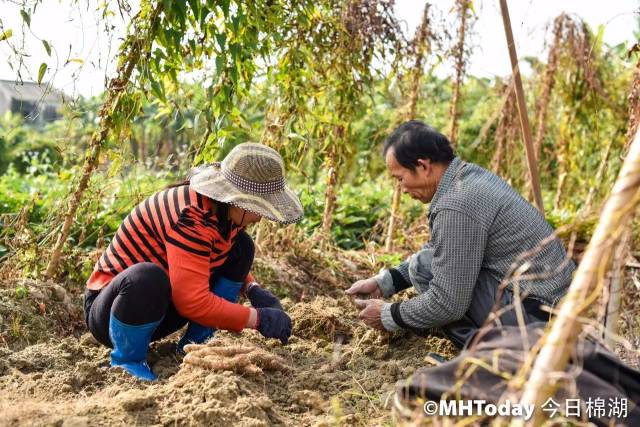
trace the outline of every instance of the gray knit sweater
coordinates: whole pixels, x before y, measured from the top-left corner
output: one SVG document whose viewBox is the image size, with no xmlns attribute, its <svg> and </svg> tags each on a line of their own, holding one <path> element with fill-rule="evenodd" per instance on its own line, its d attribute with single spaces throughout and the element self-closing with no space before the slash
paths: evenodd
<svg viewBox="0 0 640 427">
<path fill-rule="evenodd" d="M 425 283 L 415 271 L 415 264 L 421 262 L 419 254 L 414 255 L 412 272 L 408 261 L 390 270 L 384 270 L 375 278 L 385 298 L 412 285 L 418 290 L 420 295 L 400 303 L 384 305 L 381 314 L 383 324 L 387 330 L 397 330 L 403 327 L 422 329 L 445 325 L 461 318 L 472 304 L 472 292 L 480 274 L 487 275 L 498 284 L 514 267 L 518 268 L 518 281 L 511 279 L 507 288 L 514 290 L 515 283 L 522 297 L 531 297 L 549 305 L 555 305 L 567 290 L 576 264 L 569 260 L 561 242 L 556 238 L 548 238 L 554 231 L 536 208 L 523 198 L 501 178 L 477 165 L 465 162 L 456 157 L 449 165 L 442 177 L 430 206 L 428 215 L 432 239 L 425 245 L 433 248 L 430 271 L 433 276 Z"/>
</svg>

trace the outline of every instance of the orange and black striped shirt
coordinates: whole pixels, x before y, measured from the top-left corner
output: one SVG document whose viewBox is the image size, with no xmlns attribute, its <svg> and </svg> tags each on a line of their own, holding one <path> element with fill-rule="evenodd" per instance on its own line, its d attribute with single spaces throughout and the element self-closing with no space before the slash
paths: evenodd
<svg viewBox="0 0 640 427">
<path fill-rule="evenodd" d="M 167 272 L 171 283 L 173 304 L 182 316 L 206 326 L 237 331 L 243 330 L 249 316 L 249 308 L 228 301 L 211 293 L 209 289 L 209 282 L 213 269 L 224 263 L 241 227 L 232 226 L 227 238 L 220 234 L 212 201 L 190 189 L 189 184 L 159 191 L 138 204 L 120 225 L 111 243 L 96 263 L 94 270 L 86 284 L 89 289 L 98 290 L 108 285 L 113 277 L 132 265 L 143 262 L 151 262 L 160 266 Z M 247 282 L 254 278 L 249 274 Z"/>
</svg>

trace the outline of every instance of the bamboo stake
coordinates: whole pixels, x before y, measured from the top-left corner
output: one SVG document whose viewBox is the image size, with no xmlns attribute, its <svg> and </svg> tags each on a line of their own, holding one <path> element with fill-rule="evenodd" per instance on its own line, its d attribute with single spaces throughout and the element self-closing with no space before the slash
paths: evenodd
<svg viewBox="0 0 640 427">
<path fill-rule="evenodd" d="M 623 285 L 625 264 L 630 248 L 632 234 L 630 226 L 625 232 L 615 250 L 614 261 L 607 291 L 606 306 L 606 310 L 604 316 L 604 323 L 605 327 L 604 336 L 605 342 L 608 347 L 613 350 L 614 346 L 614 338 L 617 334 L 618 330 L 618 322 L 620 315 L 620 302 Z"/>
<path fill-rule="evenodd" d="M 417 104 L 421 78 L 424 72 L 423 67 L 424 58 L 425 54 L 428 49 L 428 39 L 430 35 L 429 28 L 429 9 L 430 5 L 428 2 L 424 8 L 422 21 L 415 38 L 416 57 L 412 75 L 411 89 L 409 99 L 409 107 L 407 117 L 408 120 L 415 119 L 417 114 Z M 391 213 L 389 221 L 385 243 L 385 250 L 389 251 L 393 250 L 393 242 L 399 214 L 401 198 L 401 185 L 397 181 L 394 186 L 394 191 L 392 199 Z"/>
<path fill-rule="evenodd" d="M 534 197 L 536 205 L 540 212 L 544 215 L 544 208 L 541 193 L 536 159 L 533 146 L 531 130 L 528 118 L 526 104 L 518 62 L 506 0 L 500 0 L 500 3 L 507 42 L 509 52 L 516 92 L 516 96 L 523 138 L 525 145 L 527 160 Z"/>
<path fill-rule="evenodd" d="M 160 21 L 159 16 L 163 8 L 163 2 L 158 2 L 155 8 L 150 11 L 148 16 L 143 11 L 134 18 L 132 27 L 133 33 L 128 35 L 129 44 L 125 43 L 128 49 L 115 77 L 109 83 L 107 91 L 107 97 L 99 113 L 99 120 L 98 129 L 94 132 L 90 141 L 84 163 L 82 174 L 79 182 L 71 197 L 60 234 L 55 245 L 44 276 L 48 279 L 53 277 L 58 268 L 64 245 L 67 241 L 74 218 L 90 179 L 91 175 L 97 164 L 101 149 L 113 125 L 113 119 L 114 113 L 119 111 L 121 107 L 122 96 L 126 91 L 131 75 L 139 60 L 151 47 L 153 41 L 149 39 L 154 35 Z M 148 31 L 140 34 L 140 28 L 137 24 L 147 25 Z"/>
<path fill-rule="evenodd" d="M 624 269 L 627 257 L 631 249 L 632 239 L 631 227 L 629 227 L 616 249 L 613 271 L 610 280 L 606 303 L 606 310 L 604 315 L 605 331 L 605 341 L 610 348 L 613 348 L 613 339 L 617 334 L 618 329 L 619 311 L 621 306 L 620 302 L 624 277 Z M 633 136 L 637 131 L 640 124 L 640 62 L 637 62 L 634 74 L 634 78 L 628 98 L 629 110 L 629 122 L 626 137 L 625 152 L 628 148 Z M 608 150 L 611 146 L 611 141 L 608 147 Z M 595 182 L 599 182 L 598 177 Z"/>
<path fill-rule="evenodd" d="M 558 315 L 549 326 L 544 338 L 544 343 L 537 357 L 520 401 L 524 405 L 535 405 L 536 411 L 528 424 L 539 425 L 542 421 L 540 407 L 555 392 L 555 385 L 552 379 L 554 374 L 564 371 L 570 355 L 574 348 L 582 326 L 578 318 L 587 308 L 586 302 L 588 298 L 604 280 L 606 272 L 610 266 L 614 250 L 624 233 L 640 199 L 640 132 L 636 132 L 634 139 L 611 194 L 602 211 L 601 218 L 566 295 L 561 303 Z M 515 425 L 524 425 L 524 420 L 517 420 Z"/>
</svg>

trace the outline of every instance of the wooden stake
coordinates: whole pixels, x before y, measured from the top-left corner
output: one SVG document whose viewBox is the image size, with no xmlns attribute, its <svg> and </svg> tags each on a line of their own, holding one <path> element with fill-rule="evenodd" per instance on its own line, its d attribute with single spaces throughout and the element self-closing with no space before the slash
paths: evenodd
<svg viewBox="0 0 640 427">
<path fill-rule="evenodd" d="M 553 379 L 559 373 L 564 373 L 569 357 L 574 348 L 582 327 L 578 319 L 588 307 L 588 302 L 597 290 L 597 286 L 603 283 L 607 272 L 610 267 L 614 252 L 627 228 L 640 200 L 640 132 L 636 132 L 634 139 L 611 194 L 602 211 L 598 224 L 567 293 L 561 302 L 558 315 L 549 326 L 543 338 L 544 343 L 537 357 L 523 392 L 520 403 L 524 405 L 535 405 L 536 410 L 529 424 L 538 425 L 542 423 L 540 406 L 554 394 L 556 385 Z M 515 425 L 523 425 L 525 421 L 517 420 Z"/>
<path fill-rule="evenodd" d="M 506 0 L 500 0 L 500 3 L 507 42 L 510 58 L 515 86 L 518 109 L 521 124 L 521 128 L 526 151 L 528 168 L 529 168 L 531 187 L 533 189 L 535 204 L 540 211 L 544 216 L 544 208 L 541 193 L 536 158 L 533 145 L 531 130 L 528 118 L 526 104 L 518 62 Z"/>
</svg>

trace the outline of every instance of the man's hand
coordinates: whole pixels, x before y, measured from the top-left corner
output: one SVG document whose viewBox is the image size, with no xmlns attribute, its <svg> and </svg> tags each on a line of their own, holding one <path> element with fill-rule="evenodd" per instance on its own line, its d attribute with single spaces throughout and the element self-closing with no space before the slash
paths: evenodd
<svg viewBox="0 0 640 427">
<path fill-rule="evenodd" d="M 381 318 L 381 311 L 384 301 L 379 299 L 372 299 L 368 300 L 355 300 L 356 305 L 362 310 L 359 314 L 359 318 L 363 320 L 365 324 L 372 328 L 384 331 L 385 329 L 382 323 Z"/>
<path fill-rule="evenodd" d="M 352 296 L 357 296 L 369 298 L 382 298 L 382 292 L 379 287 L 374 277 L 362 280 L 360 280 L 351 285 L 351 287 L 345 291 L 346 294 Z"/>
</svg>

